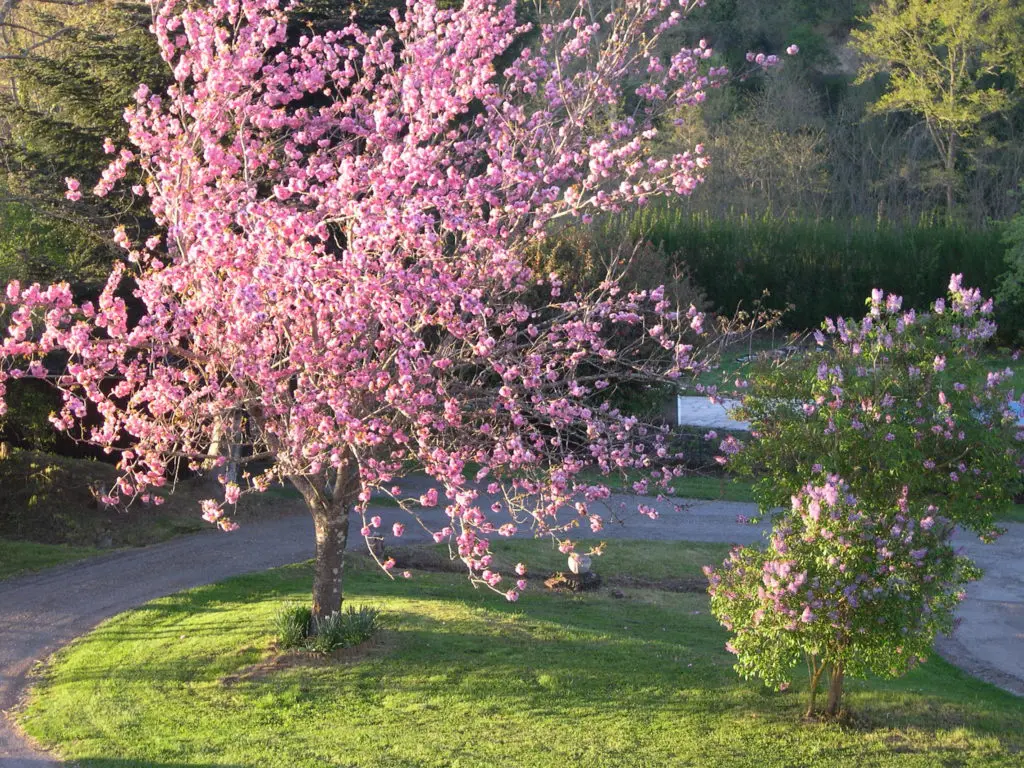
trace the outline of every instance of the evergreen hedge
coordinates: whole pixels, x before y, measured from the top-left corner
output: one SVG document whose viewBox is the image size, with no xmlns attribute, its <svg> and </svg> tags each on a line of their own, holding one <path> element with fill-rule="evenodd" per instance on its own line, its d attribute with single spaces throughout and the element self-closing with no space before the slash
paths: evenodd
<svg viewBox="0 0 1024 768">
<path fill-rule="evenodd" d="M 748 308 L 764 294 L 764 305 L 778 310 L 792 305 L 783 322 L 793 329 L 817 328 L 825 316 L 861 316 L 865 297 L 874 286 L 905 296 L 905 306 L 926 306 L 931 297 L 944 293 L 951 273 L 964 273 L 964 284 L 980 287 L 987 296 L 993 294 L 1005 269 L 1002 224 L 979 229 L 929 222 L 911 225 L 739 217 L 714 218 L 665 207 L 654 207 L 603 221 L 598 226 L 602 237 L 641 236 L 659 246 L 674 264 L 686 266 L 695 284 L 705 291 L 716 309 L 729 312 L 740 306 Z M 1014 319 L 1003 317 L 1001 325 Z"/>
</svg>

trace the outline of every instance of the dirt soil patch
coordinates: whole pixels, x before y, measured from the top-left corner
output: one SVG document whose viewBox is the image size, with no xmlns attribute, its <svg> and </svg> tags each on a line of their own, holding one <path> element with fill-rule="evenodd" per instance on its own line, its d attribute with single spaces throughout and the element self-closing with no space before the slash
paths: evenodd
<svg viewBox="0 0 1024 768">
<path fill-rule="evenodd" d="M 357 645 L 346 648 L 339 648 L 329 654 L 322 654 L 304 650 L 281 650 L 274 641 L 268 647 L 266 656 L 256 663 L 234 674 L 225 676 L 218 681 L 222 686 L 230 686 L 241 682 L 265 680 L 279 671 L 296 668 L 323 667 L 356 663 L 373 656 L 385 655 L 396 647 L 397 638 L 386 630 L 380 630 L 372 637 Z"/>
</svg>

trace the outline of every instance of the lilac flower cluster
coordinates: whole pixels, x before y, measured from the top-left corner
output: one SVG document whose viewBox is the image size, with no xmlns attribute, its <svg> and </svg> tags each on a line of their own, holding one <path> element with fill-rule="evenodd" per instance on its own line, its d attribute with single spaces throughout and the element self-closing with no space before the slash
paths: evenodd
<svg viewBox="0 0 1024 768">
<path fill-rule="evenodd" d="M 926 313 L 904 308 L 901 297 L 873 290 L 863 319 L 828 319 L 814 336 L 815 349 L 754 373 L 737 415 L 753 425 L 748 444 L 722 444 L 722 461 L 735 471 L 759 477 L 754 491 L 762 511 L 775 519 L 768 547 L 736 549 L 720 569 L 708 570 L 714 615 L 734 634 L 728 646 L 738 656 L 737 671 L 775 685 L 787 685 L 794 667 L 805 658 L 811 675 L 811 714 L 819 676 L 830 671 L 830 714 L 836 714 L 844 674 L 899 675 L 926 655 L 937 632 L 948 630 L 964 584 L 977 576 L 972 564 L 954 554 L 948 539 L 957 524 L 987 539 L 998 534 L 994 517 L 1020 484 L 1024 436 L 1015 411 L 1023 402 L 1011 387 L 1012 370 L 992 371 L 985 369 L 983 344 L 994 335 L 993 304 L 953 275 L 947 297 L 936 300 Z"/>
<path fill-rule="evenodd" d="M 831 475 L 818 477 L 793 496 L 789 511 L 777 521 L 766 548 L 736 548 L 719 569 L 706 568 L 714 615 L 734 634 L 727 647 L 737 656 L 737 671 L 745 677 L 758 676 L 773 687 L 790 683 L 792 669 L 804 654 L 814 655 L 819 663 L 842 664 L 847 674 L 897 676 L 926 656 L 936 633 L 951 628 L 952 611 L 961 598 L 963 585 L 977 575 L 967 559 L 956 555 L 949 541 L 953 527 L 936 507 L 912 508 L 905 492 L 884 510 L 864 508 L 841 478 Z"/>
</svg>

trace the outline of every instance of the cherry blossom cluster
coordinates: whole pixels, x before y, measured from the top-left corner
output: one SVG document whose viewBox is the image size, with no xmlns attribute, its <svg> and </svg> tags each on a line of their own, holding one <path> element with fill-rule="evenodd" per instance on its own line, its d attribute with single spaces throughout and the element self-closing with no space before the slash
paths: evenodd
<svg viewBox="0 0 1024 768">
<path fill-rule="evenodd" d="M 701 147 L 665 156 L 655 145 L 660 125 L 724 80 L 706 41 L 664 57 L 659 46 L 691 6 L 662 0 L 635 0 L 596 20 L 583 0 L 563 19 L 534 28 L 518 21 L 515 2 L 464 0 L 457 9 L 440 9 L 434 0 L 411 0 L 390 26 L 368 31 L 356 23 L 320 34 L 292 35 L 279 0 L 155 0 L 153 29 L 175 81 L 163 94 L 141 85 L 127 114 L 132 149 L 104 145 L 114 159 L 93 192 L 104 196 L 135 167 L 164 236 L 133 243 L 122 229 L 114 235 L 127 254 L 96 303 L 75 304 L 68 287 L 9 286 L 3 309 L 12 320 L 0 350 L 0 401 L 4 381 L 24 375 L 50 378 L 65 395 L 55 426 L 119 456 L 124 476 L 107 501 L 147 498 L 180 468 L 241 463 L 248 467 L 237 479 L 225 473 L 223 498 L 203 501 L 203 518 L 229 531 L 238 496 L 286 479 L 297 485 L 312 510 L 357 508 L 366 538 L 379 536 L 379 521 L 365 516 L 373 492 L 392 495 L 410 512 L 441 505 L 450 523 L 430 533 L 451 545 L 478 582 L 516 599 L 523 581 L 508 588 L 489 557 L 490 540 L 530 525 L 539 534 L 559 535 L 567 553 L 575 547 L 567 533 L 580 524 L 600 531 L 608 486 L 578 481 L 583 469 L 649 471 L 642 485 L 669 487 L 666 438 L 608 404 L 609 387 L 669 383 L 704 366 L 700 342 L 705 318 L 692 307 L 672 307 L 662 290 L 631 292 L 619 288 L 620 267 L 588 295 L 563 295 L 559 277 L 533 274 L 522 255 L 560 219 L 574 220 L 696 188 L 708 163 Z M 413 467 L 426 472 L 441 489 L 414 499 L 396 482 Z M 127 292 L 144 310 L 129 318 Z M 77 180 L 68 179 L 68 197 L 81 195 Z"/>
</svg>

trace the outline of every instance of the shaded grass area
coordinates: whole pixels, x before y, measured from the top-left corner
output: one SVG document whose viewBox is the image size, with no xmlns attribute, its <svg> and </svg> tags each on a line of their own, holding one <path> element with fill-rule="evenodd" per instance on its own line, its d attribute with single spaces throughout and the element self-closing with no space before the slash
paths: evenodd
<svg viewBox="0 0 1024 768">
<path fill-rule="evenodd" d="M 600 573 L 608 585 L 627 584 L 642 580 L 648 582 L 661 582 L 672 588 L 685 581 L 697 584 L 697 591 L 703 593 L 706 589 L 706 580 L 701 570 L 705 564 L 722 562 L 730 548 L 729 544 L 627 540 L 616 540 L 603 548 L 599 559 L 594 559 L 594 570 Z M 504 573 L 511 573 L 516 564 L 522 562 L 528 565 L 527 579 L 541 581 L 555 572 L 564 571 L 567 566 L 567 556 L 559 551 L 554 542 L 523 539 L 511 539 L 491 542 L 494 567 Z M 389 547 L 387 552 L 396 559 L 399 569 L 408 567 L 414 570 L 443 571 L 465 574 L 465 566 L 449 549 L 446 544 Z M 583 542 L 577 551 L 588 552 L 587 545 L 600 545 L 600 542 Z"/>
<path fill-rule="evenodd" d="M 108 549 L 113 547 L 142 546 L 166 540 L 182 534 L 214 530 L 201 519 L 200 499 L 219 496 L 222 492 L 214 480 L 198 478 L 182 480 L 174 488 L 161 491 L 166 503 L 158 506 L 137 501 L 126 508 L 105 506 L 97 498 L 113 486 L 119 474 L 114 466 L 93 460 L 73 458 L 36 451 L 14 449 L 0 464 L 0 536 L 8 540 Z M 284 488 L 274 488 L 264 494 L 246 494 L 239 504 L 235 517 L 244 522 L 295 511 L 301 503 L 300 497 Z"/>
<path fill-rule="evenodd" d="M 0 539 L 0 579 L 5 579 L 17 575 L 87 558 L 101 553 L 101 550 L 88 547 L 76 547 L 61 545 L 52 545 Z"/>
<path fill-rule="evenodd" d="M 736 379 L 745 380 L 758 361 L 764 362 L 772 359 L 776 355 L 788 354 L 786 348 L 793 346 L 807 346 L 807 341 L 804 334 L 796 333 L 789 334 L 779 331 L 773 333 L 769 331 L 755 335 L 744 334 L 734 340 L 722 344 L 718 350 L 719 363 L 716 368 L 702 373 L 696 378 L 694 383 L 717 388 L 720 393 L 726 396 L 736 396 L 740 391 L 736 385 Z M 694 395 L 699 394 L 694 387 L 690 387 Z"/>
<path fill-rule="evenodd" d="M 707 500 L 718 500 L 753 503 L 753 481 L 722 475 L 694 475 L 677 478 L 673 481 L 673 486 L 676 490 L 677 496 L 688 499 Z M 634 480 L 640 478 L 640 474 L 625 478 L 615 475 L 603 477 L 595 473 L 588 481 L 602 483 L 617 491 L 631 492 L 630 486 Z M 996 515 L 996 521 L 1024 523 L 1024 504 L 1014 504 Z"/>
<path fill-rule="evenodd" d="M 999 522 L 1007 522 L 1024 523 L 1024 504 L 1014 504 L 1003 513 L 996 516 Z"/>
<path fill-rule="evenodd" d="M 58 655 L 19 718 L 29 734 L 87 768 L 139 766 L 357 766 L 361 768 L 546 766 L 1017 766 L 1024 748 L 1024 701 L 979 682 L 934 658 L 901 681 L 850 681 L 849 703 L 855 716 L 846 724 L 801 722 L 801 684 L 782 694 L 737 680 L 723 646 L 726 635 L 709 614 L 706 595 L 637 588 L 572 595 L 543 593 L 533 585 L 515 605 L 467 585 L 463 576 L 418 572 L 412 580 L 392 582 L 355 557 L 347 587 L 350 602 L 383 608 L 387 629 L 373 646 L 333 663 L 271 667 L 263 675 L 244 674 L 271 656 L 270 621 L 284 600 L 307 601 L 312 576 L 306 564 L 239 578 L 158 600 L 111 620 Z M 695 577 L 700 563 L 720 560 L 721 545 L 615 542 L 598 566 L 607 577 Z M 501 558 L 528 558 L 539 570 L 549 554 L 543 543 L 503 542 Z"/>
</svg>

